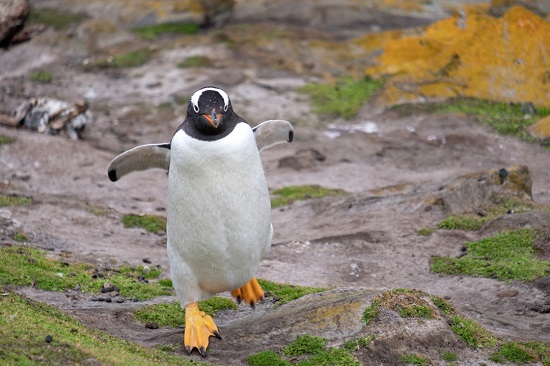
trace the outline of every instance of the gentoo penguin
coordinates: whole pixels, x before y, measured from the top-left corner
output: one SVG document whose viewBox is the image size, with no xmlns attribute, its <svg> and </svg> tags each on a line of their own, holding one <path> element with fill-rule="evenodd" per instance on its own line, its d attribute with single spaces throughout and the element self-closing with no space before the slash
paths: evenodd
<svg viewBox="0 0 550 366">
<path fill-rule="evenodd" d="M 197 302 L 224 291 L 230 291 L 238 302 L 243 301 L 253 306 L 265 295 L 254 275 L 262 259 L 269 251 L 273 234 L 270 201 L 266 180 L 259 152 L 276 144 L 293 141 L 293 128 L 289 122 L 281 120 L 266 121 L 253 128 L 241 117 L 234 112 L 228 95 L 221 89 L 214 87 L 205 87 L 196 91 L 190 98 L 185 119 L 174 134 L 170 143 L 144 145 L 131 149 L 116 157 L 108 166 L 108 176 L 114 182 L 130 172 L 154 168 L 168 169 L 167 216 L 167 252 L 173 284 L 185 315 L 184 346 L 189 355 L 195 347 L 205 358 L 210 336 L 221 338 L 212 318 L 199 310 Z"/>
</svg>

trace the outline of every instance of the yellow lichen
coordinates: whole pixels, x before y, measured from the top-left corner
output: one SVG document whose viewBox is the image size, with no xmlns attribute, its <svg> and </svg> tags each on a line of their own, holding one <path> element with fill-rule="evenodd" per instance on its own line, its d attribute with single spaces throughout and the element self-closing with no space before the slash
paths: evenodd
<svg viewBox="0 0 550 366">
<path fill-rule="evenodd" d="M 539 106 L 550 106 L 550 24 L 530 11 L 515 5 L 501 18 L 494 18 L 475 8 L 470 7 L 462 12 L 456 12 L 453 17 L 439 21 L 427 27 L 422 35 L 404 36 L 394 39 L 390 39 L 383 48 L 384 52 L 376 61 L 376 65 L 366 68 L 366 74 L 375 78 L 384 76 L 389 77 L 388 90 L 382 91 L 382 96 L 388 104 L 450 97 L 459 95 L 508 102 L 529 101 Z"/>
<path fill-rule="evenodd" d="M 550 116 L 548 116 L 538 120 L 535 124 L 532 125 L 527 128 L 528 131 L 533 137 L 538 138 L 542 140 L 547 139 L 550 137 Z"/>
</svg>

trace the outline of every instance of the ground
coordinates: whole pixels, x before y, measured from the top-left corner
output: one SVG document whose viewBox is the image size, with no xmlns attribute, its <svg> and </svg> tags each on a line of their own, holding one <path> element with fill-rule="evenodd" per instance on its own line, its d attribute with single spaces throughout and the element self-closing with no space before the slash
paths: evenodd
<svg viewBox="0 0 550 366">
<path fill-rule="evenodd" d="M 295 90 L 309 80 L 309 76 L 264 64 L 254 67 L 237 59 L 232 50 L 204 35 L 163 44 L 151 61 L 139 67 L 85 69 L 86 58 L 76 42 L 50 30 L 37 39 L 0 53 L 1 107 L 5 113 L 29 97 L 51 96 L 70 101 L 86 97 L 94 117 L 80 140 L 74 141 L 62 136 L 49 136 L 25 130 L 0 127 L 0 135 L 14 137 L 14 143 L 0 145 L 0 193 L 33 197 L 33 204 L 0 208 L 29 238 L 30 245 L 49 250 L 51 256 L 108 267 L 124 264 L 140 266 L 145 258 L 164 269 L 162 276 L 168 276 L 164 234 L 151 234 L 140 228 L 127 229 L 120 220 L 127 213 L 165 215 L 166 175 L 162 170 L 137 173 L 112 184 L 107 177 L 107 165 L 119 152 L 139 144 L 167 142 L 184 117 L 186 101 L 193 91 L 204 85 L 218 85 L 228 92 L 236 111 L 254 125 L 267 119 L 287 119 L 295 125 L 295 141 L 261 153 L 270 190 L 292 185 L 314 184 L 345 190 L 349 195 L 309 200 L 273 209 L 274 241 L 270 255 L 262 261 L 258 277 L 278 282 L 338 289 L 351 287 L 378 290 L 401 288 L 417 289 L 446 298 L 460 311 L 481 323 L 496 335 L 509 339 L 550 342 L 549 314 L 533 310 L 538 305 L 550 303 L 550 277 L 531 282 L 510 281 L 464 276 L 443 276 L 431 272 L 428 265 L 432 256 L 459 256 L 464 244 L 490 234 L 494 227 L 475 232 L 441 229 L 428 236 L 419 235 L 417 230 L 433 226 L 452 213 L 480 209 L 483 199 L 445 210 L 424 201 L 469 174 L 522 165 L 528 167 L 532 180 L 532 200 L 543 205 L 550 205 L 550 152 L 538 144 L 496 134 L 493 130 L 464 115 L 418 113 L 406 116 L 393 111 L 363 113 L 354 120 L 328 120 L 315 114 L 306 97 Z M 58 306 L 84 323 L 123 338 L 149 346 L 179 342 L 181 329 L 149 330 L 133 320 L 131 314 L 141 303 L 111 304 L 92 302 L 87 294 L 50 293 L 26 287 L 19 291 L 31 298 Z M 217 321 L 223 337 L 240 333 L 232 327 L 233 317 L 252 316 L 257 319 L 271 310 L 269 301 L 255 310 L 240 308 L 238 315 L 221 314 Z M 190 55 L 212 55 L 216 66 L 180 68 L 174 66 Z M 222 351 L 238 344 L 213 341 L 210 362 L 223 362 Z M 36 68 L 51 71 L 54 80 L 46 83 L 32 81 L 29 76 Z M 510 227 L 522 227 L 536 220 L 529 216 L 526 223 L 512 213 Z M 68 45 L 65 51 L 57 43 Z M 206 50 L 201 42 L 212 46 Z"/>
</svg>

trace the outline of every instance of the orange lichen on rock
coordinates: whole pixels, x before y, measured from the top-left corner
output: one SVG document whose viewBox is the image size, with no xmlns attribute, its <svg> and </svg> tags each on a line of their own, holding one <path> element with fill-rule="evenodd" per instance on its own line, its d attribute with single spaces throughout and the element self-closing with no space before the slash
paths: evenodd
<svg viewBox="0 0 550 366">
<path fill-rule="evenodd" d="M 432 100 L 457 96 L 466 96 L 508 102 L 531 102 L 539 106 L 550 106 L 550 23 L 521 7 L 515 5 L 501 18 L 494 18 L 471 7 L 463 12 L 457 12 L 453 17 L 439 21 L 427 27 L 422 35 L 404 36 L 398 39 L 393 39 L 386 43 L 383 54 L 376 60 L 376 65 L 366 69 L 366 74 L 372 77 L 389 77 L 388 89 L 382 94 L 388 105 L 408 101 Z"/>
</svg>

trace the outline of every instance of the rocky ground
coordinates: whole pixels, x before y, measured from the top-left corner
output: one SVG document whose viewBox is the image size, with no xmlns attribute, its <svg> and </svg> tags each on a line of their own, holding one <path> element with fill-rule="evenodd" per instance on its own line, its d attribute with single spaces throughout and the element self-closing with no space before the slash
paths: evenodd
<svg viewBox="0 0 550 366">
<path fill-rule="evenodd" d="M 262 156 L 270 190 L 291 185 L 313 184 L 346 190 L 349 195 L 298 202 L 273 210 L 274 239 L 272 251 L 262 263 L 258 276 L 272 281 L 335 289 L 274 309 L 269 301 L 252 310 L 220 314 L 217 321 L 225 340 L 212 342 L 208 362 L 240 366 L 253 350 L 278 349 L 294 336 L 307 333 L 328 337 L 331 347 L 365 333 L 364 326 L 353 321 L 381 289 L 412 288 L 447 298 L 462 312 L 505 339 L 550 342 L 550 313 L 539 310 L 550 304 L 550 277 L 531 282 L 508 281 L 464 276 L 439 276 L 428 269 L 431 256 L 459 256 L 464 245 L 504 228 L 535 227 L 548 231 L 549 216 L 543 212 L 508 215 L 476 232 L 439 230 L 429 236 L 418 236 L 418 229 L 433 227 L 450 214 L 483 210 L 493 192 L 528 195 L 530 189 L 488 184 L 491 170 L 527 165 L 530 175 L 534 202 L 550 205 L 550 153 L 541 146 L 500 135 L 462 115 L 399 114 L 393 111 L 364 110 L 353 120 L 325 120 L 314 113 L 306 97 L 296 90 L 307 82 L 343 72 L 343 66 L 323 59 L 327 51 L 317 49 L 303 59 L 283 58 L 284 52 L 302 52 L 300 44 L 344 42 L 374 25 L 350 22 L 353 26 L 343 27 L 334 20 L 328 33 L 316 23 L 298 25 L 300 18 L 282 24 L 283 13 L 271 12 L 272 18 L 252 23 L 250 13 L 254 10 L 237 1 L 237 22 L 226 24 L 221 9 L 213 19 L 222 19 L 193 36 L 166 37 L 155 41 L 143 40 L 123 27 L 115 28 L 99 17 L 106 9 L 76 1 L 30 1 L 33 8 L 60 5 L 73 12 L 86 12 L 87 16 L 62 29 L 48 28 L 31 40 L 0 51 L 0 112 L 8 114 L 31 97 L 54 97 L 71 102 L 85 98 L 94 117 L 80 140 L 0 126 L 0 135 L 15 137 L 15 143 L 0 145 L 0 193 L 32 196 L 32 205 L 1 208 L 3 241 L 10 241 L 9 234 L 19 229 L 30 235 L 31 245 L 50 250 L 52 255 L 108 266 L 123 264 L 140 265 L 145 257 L 166 269 L 165 236 L 123 227 L 119 218 L 126 213 L 165 215 L 166 175 L 160 171 L 137 173 L 113 184 L 107 179 L 106 166 L 118 153 L 135 145 L 168 141 L 184 117 L 187 99 L 195 89 L 205 85 L 218 85 L 229 93 L 235 110 L 253 125 L 267 119 L 287 119 L 295 125 L 295 142 L 265 151 Z M 181 329 L 146 329 L 130 315 L 141 303 L 108 304 L 92 302 L 86 293 L 68 298 L 65 294 L 24 288 L 19 291 L 32 299 L 54 304 L 88 325 L 144 345 L 179 344 Z M 380 339 L 371 354 L 357 356 L 365 364 L 394 364 L 398 353 L 405 350 L 435 355 L 436 349 L 445 347 L 459 353 L 466 364 L 491 364 L 484 351 L 475 352 L 456 339 L 442 320 L 402 325 L 389 315 L 372 330 Z M 434 5 L 415 17 L 379 10 L 385 15 L 375 27 L 420 25 L 447 16 L 449 9 Z M 141 66 L 131 68 L 89 67 L 123 50 L 154 49 L 153 59 Z M 175 67 L 190 56 L 205 56 L 209 65 L 198 67 Z M 29 77 L 38 69 L 52 73 L 52 81 L 43 84 Z M 321 314 L 323 309 L 340 309 L 337 321 Z M 346 55 L 334 49 L 335 59 Z M 419 342 L 403 342 L 404 335 Z"/>
</svg>

